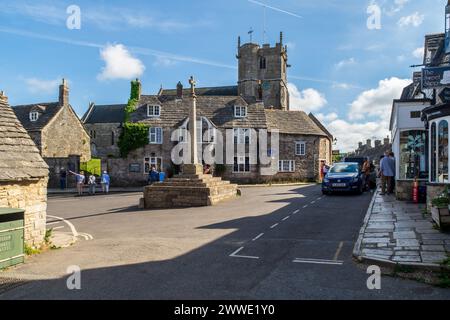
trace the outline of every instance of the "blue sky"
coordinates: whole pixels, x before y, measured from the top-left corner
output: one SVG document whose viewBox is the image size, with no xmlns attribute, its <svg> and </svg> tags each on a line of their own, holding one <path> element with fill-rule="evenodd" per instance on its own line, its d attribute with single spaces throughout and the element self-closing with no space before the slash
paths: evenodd
<svg viewBox="0 0 450 320">
<path fill-rule="evenodd" d="M 278 40 L 280 31 L 284 31 L 284 40 L 289 48 L 289 78 L 292 107 L 317 114 L 337 137 L 340 150 L 351 150 L 362 140 L 386 137 L 392 99 L 397 98 L 414 71 L 409 65 L 421 63 L 421 50 L 425 33 L 444 32 L 444 0 L 379 0 L 375 1 L 357 0 L 255 0 L 131 1 L 6 1 L 0 0 L 0 36 L 2 47 L 0 58 L 0 89 L 6 92 L 12 105 L 52 101 L 57 100 L 58 84 L 63 77 L 69 80 L 71 91 L 71 103 L 80 116 L 85 112 L 90 101 L 100 104 L 125 103 L 129 95 L 129 81 L 137 76 L 142 80 L 144 93 L 155 94 L 160 87 L 173 88 L 179 80 L 187 84 L 188 76 L 195 75 L 200 86 L 231 85 L 237 82 L 236 56 L 237 36 L 241 36 L 244 42 L 249 40 L 247 33 L 251 27 L 254 31 L 254 41 L 261 43 L 265 9 L 257 2 L 263 2 L 274 9 L 266 8 L 266 42 L 273 44 Z M 66 8 L 76 4 L 81 10 L 81 30 L 68 30 Z M 367 29 L 367 7 L 376 4 L 381 10 L 381 30 Z"/>
</svg>

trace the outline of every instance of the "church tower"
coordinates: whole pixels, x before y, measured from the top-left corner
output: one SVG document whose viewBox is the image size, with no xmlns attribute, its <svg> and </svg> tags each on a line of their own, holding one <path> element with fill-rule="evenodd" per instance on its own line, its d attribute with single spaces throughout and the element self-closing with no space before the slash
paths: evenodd
<svg viewBox="0 0 450 320">
<path fill-rule="evenodd" d="M 238 61 L 238 88 L 239 94 L 245 97 L 256 97 L 257 100 L 263 101 L 266 108 L 271 108 L 283 110 L 289 110 L 289 95 L 287 85 L 287 70 L 288 66 L 287 46 L 283 47 L 283 33 L 280 33 L 280 42 L 273 47 L 268 44 L 264 44 L 261 48 L 258 44 L 252 43 L 248 43 L 241 45 L 240 37 L 238 41 L 238 53 L 237 57 Z"/>
</svg>

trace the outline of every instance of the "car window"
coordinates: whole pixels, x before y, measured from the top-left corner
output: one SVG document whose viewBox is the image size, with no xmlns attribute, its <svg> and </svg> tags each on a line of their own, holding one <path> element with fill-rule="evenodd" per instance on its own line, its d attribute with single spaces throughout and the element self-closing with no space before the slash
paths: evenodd
<svg viewBox="0 0 450 320">
<path fill-rule="evenodd" d="M 330 171 L 332 173 L 358 173 L 359 171 L 359 166 L 356 164 L 337 164 L 339 165 L 335 165 Z"/>
</svg>

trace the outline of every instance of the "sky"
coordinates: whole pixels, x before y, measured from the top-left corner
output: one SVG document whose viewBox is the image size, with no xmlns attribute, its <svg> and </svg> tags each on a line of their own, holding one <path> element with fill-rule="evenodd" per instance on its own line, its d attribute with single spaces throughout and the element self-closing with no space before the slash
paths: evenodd
<svg viewBox="0 0 450 320">
<path fill-rule="evenodd" d="M 288 83 L 291 101 L 291 109 L 314 113 L 337 138 L 336 149 L 352 152 L 360 141 L 381 139 L 389 135 L 389 122 L 392 100 L 400 97 L 402 89 L 411 82 L 413 72 L 421 69 L 409 67 L 422 63 L 424 34 L 444 32 L 444 10 L 447 0 L 266 0 L 118 1 L 51 0 L 13 1 L 0 0 L 0 90 L 5 90 L 11 105 L 56 101 L 62 77 L 68 80 L 70 87 L 70 103 L 81 117 L 92 101 L 98 104 L 113 104 L 126 103 L 130 93 L 130 79 L 141 78 L 144 94 L 156 94 L 160 87 L 174 88 L 179 80 L 186 85 L 191 74 L 196 78 L 199 86 L 235 85 L 237 81 L 237 37 L 241 36 L 243 42 L 250 42 L 248 31 L 253 30 L 253 42 L 274 44 L 279 41 L 279 33 L 283 30 L 289 56 Z"/>
</svg>

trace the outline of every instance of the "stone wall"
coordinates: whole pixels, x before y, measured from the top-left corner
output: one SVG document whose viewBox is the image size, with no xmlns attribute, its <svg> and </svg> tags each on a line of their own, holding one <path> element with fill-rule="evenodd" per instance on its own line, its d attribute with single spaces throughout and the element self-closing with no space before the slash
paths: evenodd
<svg viewBox="0 0 450 320">
<path fill-rule="evenodd" d="M 31 246 L 38 247 L 43 243 L 45 235 L 46 229 L 47 192 L 47 178 L 36 181 L 15 182 L 7 183 L 0 183 L 0 207 L 4 207 L 24 209 L 25 211 L 25 243 Z"/>
<path fill-rule="evenodd" d="M 49 167 L 49 177 L 48 188 L 60 188 L 60 172 L 63 167 L 66 171 L 70 170 L 74 172 L 80 172 L 80 160 L 79 156 L 71 156 L 66 158 L 44 158 L 44 159 Z M 76 181 L 75 176 L 67 174 L 67 188 L 76 188 Z"/>
<path fill-rule="evenodd" d="M 120 156 L 120 150 L 118 146 L 118 142 L 121 132 L 121 123 L 99 123 L 97 124 L 85 124 L 86 131 L 91 135 L 91 148 L 92 156 L 97 157 L 105 158 L 110 157 L 116 157 Z"/>
<path fill-rule="evenodd" d="M 66 158 L 73 155 L 79 155 L 82 162 L 88 161 L 91 159 L 90 138 L 76 115 L 69 106 L 65 106 L 50 122 L 42 131 L 42 145 L 41 154 L 43 158 Z"/>
<path fill-rule="evenodd" d="M 396 180 L 396 190 L 395 188 L 396 196 L 397 200 L 404 201 L 412 201 L 412 195 L 413 181 L 407 180 Z"/>
</svg>

